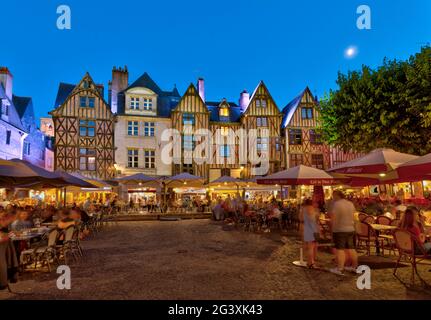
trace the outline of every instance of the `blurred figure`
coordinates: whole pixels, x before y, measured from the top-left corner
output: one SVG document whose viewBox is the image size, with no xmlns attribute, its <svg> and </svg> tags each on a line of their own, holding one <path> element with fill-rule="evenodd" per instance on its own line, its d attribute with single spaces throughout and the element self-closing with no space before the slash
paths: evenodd
<svg viewBox="0 0 431 320">
<path fill-rule="evenodd" d="M 320 234 L 318 223 L 319 213 L 313 205 L 312 199 L 306 199 L 303 204 L 301 208 L 300 215 L 300 220 L 303 226 L 303 240 L 307 255 L 307 264 L 308 268 L 316 268 L 315 262 L 317 254 L 317 241 L 316 236 Z"/>
<path fill-rule="evenodd" d="M 333 237 L 334 245 L 335 243 L 337 267 L 330 270 L 333 273 L 341 275 L 344 274 L 344 270 L 356 272 L 358 264 L 358 260 L 355 243 L 355 214 L 356 210 L 352 202 L 346 200 L 343 192 L 337 190 L 333 192 L 334 202 L 331 211 L 331 218 Z M 351 262 L 351 266 L 347 267 L 345 265 L 347 256 Z"/>
<path fill-rule="evenodd" d="M 21 231 L 27 229 L 29 229 L 33 227 L 33 223 L 30 219 L 30 216 L 28 211 L 22 208 L 17 211 L 16 220 L 12 223 L 10 227 L 12 231 Z"/>
</svg>

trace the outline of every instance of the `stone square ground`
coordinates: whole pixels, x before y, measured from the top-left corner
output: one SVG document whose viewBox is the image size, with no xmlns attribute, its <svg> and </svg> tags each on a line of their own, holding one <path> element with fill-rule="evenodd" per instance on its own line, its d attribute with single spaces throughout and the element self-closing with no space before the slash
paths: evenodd
<svg viewBox="0 0 431 320">
<path fill-rule="evenodd" d="M 245 299 L 379 299 L 431 299 L 431 290 L 425 290 L 419 286 L 408 289 L 392 276 L 394 259 L 362 256 L 360 263 L 369 265 L 372 269 L 372 290 L 357 290 L 355 274 L 341 277 L 325 272 L 304 269 L 292 265 L 292 261 L 297 260 L 301 243 L 295 234 L 290 234 L 284 243 L 279 232 L 258 234 L 237 230 L 233 227 L 208 220 L 185 220 L 174 222 L 151 221 L 145 222 L 122 222 L 105 227 L 99 234 L 83 242 L 84 258 L 70 265 L 72 274 L 72 289 L 63 291 L 57 289 L 56 282 L 58 276 L 54 271 L 50 274 L 40 272 L 24 274 L 20 282 L 11 286 L 15 293 L 0 292 L 0 299 L 196 299 Z M 422 276 L 431 283 L 431 265 L 420 265 Z M 320 263 L 329 266 L 332 257 L 329 253 L 319 252 Z M 400 276 L 409 281 L 410 265 L 400 269 Z"/>
</svg>

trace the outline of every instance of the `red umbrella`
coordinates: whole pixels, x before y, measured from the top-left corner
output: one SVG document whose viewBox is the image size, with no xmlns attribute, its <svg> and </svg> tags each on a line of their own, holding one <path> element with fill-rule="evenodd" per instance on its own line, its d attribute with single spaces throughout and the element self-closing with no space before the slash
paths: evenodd
<svg viewBox="0 0 431 320">
<path fill-rule="evenodd" d="M 418 158 L 407 162 L 401 165 L 396 169 L 399 176 L 401 178 L 414 179 L 411 181 L 417 181 L 431 179 L 431 153 L 426 155 Z"/>
<path fill-rule="evenodd" d="M 391 149 L 376 149 L 368 154 L 359 158 L 347 162 L 329 169 L 328 172 L 338 173 L 350 175 L 351 174 L 381 174 L 389 172 L 401 165 L 407 162 L 418 158 L 417 156 L 398 152 Z"/>
</svg>

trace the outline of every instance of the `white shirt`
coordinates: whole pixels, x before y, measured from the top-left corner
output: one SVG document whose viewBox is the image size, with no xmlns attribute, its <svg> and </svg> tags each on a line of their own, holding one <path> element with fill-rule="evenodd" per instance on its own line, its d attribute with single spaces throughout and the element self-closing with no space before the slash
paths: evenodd
<svg viewBox="0 0 431 320">
<path fill-rule="evenodd" d="M 332 211 L 334 218 L 333 228 L 333 232 L 355 232 L 355 226 L 354 228 L 355 220 L 355 214 L 356 210 L 352 202 L 345 199 L 342 199 L 337 201 L 333 204 Z"/>
</svg>

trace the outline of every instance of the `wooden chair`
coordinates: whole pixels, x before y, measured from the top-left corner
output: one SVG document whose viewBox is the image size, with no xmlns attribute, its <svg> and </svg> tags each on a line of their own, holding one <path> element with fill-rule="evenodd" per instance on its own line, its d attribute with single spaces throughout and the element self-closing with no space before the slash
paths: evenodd
<svg viewBox="0 0 431 320">
<path fill-rule="evenodd" d="M 372 216 L 368 215 L 361 221 L 366 223 L 369 224 L 374 224 L 375 222 L 375 218 Z"/>
<path fill-rule="evenodd" d="M 376 245 L 376 241 L 379 241 L 374 231 L 368 223 L 364 222 L 359 222 L 359 226 L 357 234 L 357 239 L 358 247 L 361 247 L 361 244 L 364 244 L 367 252 L 367 256 L 371 254 L 371 246 Z"/>
<path fill-rule="evenodd" d="M 398 229 L 393 232 L 396 247 L 399 253 L 399 258 L 393 273 L 396 278 L 402 282 L 402 280 L 398 277 L 396 273 L 401 259 L 405 257 L 412 267 L 411 279 L 413 286 L 415 282 L 415 274 L 420 279 L 423 285 L 430 286 L 423 279 L 418 272 L 417 267 L 417 263 L 425 259 L 430 259 L 431 257 L 425 250 L 420 240 L 414 235 L 408 231 L 402 229 Z"/>
<path fill-rule="evenodd" d="M 24 270 L 24 266 L 30 262 L 34 264 L 35 270 L 37 267 L 37 263 L 40 262 L 42 263 L 42 266 L 47 263 L 48 271 L 51 272 L 51 261 L 53 261 L 58 265 L 57 253 L 56 248 L 56 243 L 60 237 L 60 233 L 55 229 L 49 233 L 48 237 L 48 241 L 46 245 L 41 244 L 32 249 L 25 250 L 21 253 L 20 262 L 23 271 Z"/>
<path fill-rule="evenodd" d="M 388 217 L 381 215 L 376 218 L 376 224 L 387 225 L 391 225 L 392 219 L 391 219 Z"/>
<path fill-rule="evenodd" d="M 358 216 L 359 221 L 363 221 L 367 216 L 367 214 L 363 213 L 359 213 Z"/>
</svg>

